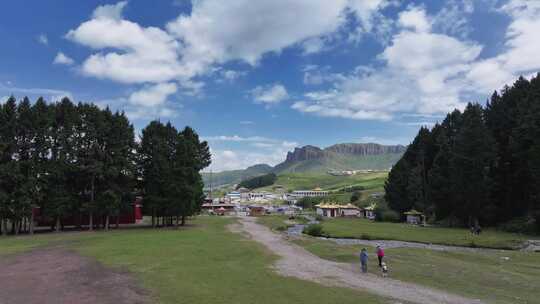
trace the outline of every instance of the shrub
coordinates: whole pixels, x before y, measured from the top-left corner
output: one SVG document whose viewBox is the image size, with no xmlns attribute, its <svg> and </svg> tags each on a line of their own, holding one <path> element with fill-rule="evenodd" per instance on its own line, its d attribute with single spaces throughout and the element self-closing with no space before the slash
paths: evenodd
<svg viewBox="0 0 540 304">
<path fill-rule="evenodd" d="M 371 240 L 373 239 L 371 235 L 364 233 L 362 235 L 361 233 L 360 239 L 367 240 Z"/>
<path fill-rule="evenodd" d="M 518 233 L 534 233 L 536 229 L 534 219 L 533 219 L 526 217 L 520 217 L 512 219 L 498 226 L 499 229 L 509 232 Z"/>
<path fill-rule="evenodd" d="M 382 221 L 385 222 L 398 222 L 400 221 L 400 217 L 398 213 L 395 211 L 391 210 L 387 210 L 382 213 Z"/>
<path fill-rule="evenodd" d="M 375 210 L 375 221 L 384 222 L 399 222 L 400 218 L 399 214 L 395 211 L 385 208 L 381 207 L 377 207 Z"/>
<path fill-rule="evenodd" d="M 305 227 L 304 228 L 303 233 L 312 236 L 318 237 L 323 235 L 323 229 L 322 225 L 318 224 L 312 224 Z"/>
<path fill-rule="evenodd" d="M 315 218 L 316 221 L 322 222 L 324 219 L 322 215 L 318 214 L 317 214 Z"/>
</svg>

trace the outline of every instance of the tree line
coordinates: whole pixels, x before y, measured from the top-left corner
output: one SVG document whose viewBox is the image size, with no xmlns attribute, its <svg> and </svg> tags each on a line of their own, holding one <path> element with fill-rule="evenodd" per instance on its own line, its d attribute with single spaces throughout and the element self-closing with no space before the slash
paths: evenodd
<svg viewBox="0 0 540 304">
<path fill-rule="evenodd" d="M 12 95 L 0 108 L 0 228 L 2 235 L 24 232 L 34 233 L 34 210 L 39 207 L 41 217 L 51 220 L 53 230 L 62 230 L 66 219 L 75 218 L 80 229 L 83 216 L 88 220 L 88 229 L 92 230 L 100 226 L 109 229 L 111 218 L 115 218 L 118 224 L 120 213 L 131 209 L 136 194 L 144 196 L 144 204 L 156 211 L 151 215 L 185 217 L 196 213 L 199 195 L 202 191 L 199 170 L 209 165 L 210 157 L 206 142 L 200 142 L 196 133 L 189 126 L 182 132 L 178 132 L 169 124 L 165 125 L 156 121 L 152 122 L 144 129 L 140 144 L 135 141 L 134 128 L 123 112 L 113 112 L 108 108 L 102 109 L 91 103 L 73 103 L 67 97 L 56 103 L 49 103 L 39 97 L 33 105 L 27 97 L 18 102 Z M 167 132 L 152 133 L 155 128 L 167 129 Z M 156 184 L 168 188 L 160 188 L 161 193 L 156 192 Z M 162 161 L 164 157 L 168 158 L 167 165 Z M 175 191 L 174 199 L 170 193 Z"/>
<path fill-rule="evenodd" d="M 413 208 L 423 212 L 429 218 L 436 221 L 444 220 L 451 225 L 477 226 L 481 224 L 487 226 L 502 225 L 513 222 L 519 224 L 517 230 L 540 230 L 540 73 L 529 81 L 521 77 L 510 87 L 506 86 L 501 92 L 494 92 L 485 107 L 474 103 L 469 103 L 463 112 L 456 110 L 448 114 L 444 120 L 430 129 L 422 127 L 402 157 L 391 170 L 385 186 L 385 198 L 390 208 L 402 214 Z"/>
<path fill-rule="evenodd" d="M 237 189 L 241 188 L 254 189 L 272 185 L 277 181 L 277 175 L 274 173 L 269 173 L 262 175 L 253 177 L 242 181 L 237 185 Z"/>
</svg>

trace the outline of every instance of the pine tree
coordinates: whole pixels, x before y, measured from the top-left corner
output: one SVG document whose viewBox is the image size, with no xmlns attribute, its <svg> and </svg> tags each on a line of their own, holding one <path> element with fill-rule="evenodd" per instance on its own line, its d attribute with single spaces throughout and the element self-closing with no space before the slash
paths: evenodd
<svg viewBox="0 0 540 304">
<path fill-rule="evenodd" d="M 481 217 L 488 221 L 492 220 L 493 214 L 489 199 L 489 195 L 491 188 L 491 182 L 489 178 L 491 168 L 495 159 L 494 150 L 494 141 L 484 122 L 484 115 L 482 107 L 477 104 L 468 104 L 462 116 L 462 126 L 457 134 L 455 144 L 452 150 L 451 167 L 452 180 L 454 184 L 456 201 L 461 203 L 457 208 L 458 216 L 467 221 L 469 225 L 473 225 L 477 226 Z"/>
</svg>

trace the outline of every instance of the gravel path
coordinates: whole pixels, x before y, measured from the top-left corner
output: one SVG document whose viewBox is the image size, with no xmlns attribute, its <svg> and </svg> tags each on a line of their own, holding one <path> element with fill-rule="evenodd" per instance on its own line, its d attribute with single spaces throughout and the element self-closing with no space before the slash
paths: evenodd
<svg viewBox="0 0 540 304">
<path fill-rule="evenodd" d="M 242 230 L 255 240 L 263 244 L 269 249 L 281 257 L 274 266 L 276 271 L 281 275 L 294 277 L 319 283 L 330 286 L 347 287 L 368 292 L 403 301 L 425 304 L 440 303 L 452 304 L 483 303 L 479 300 L 474 300 L 413 284 L 403 282 L 370 274 L 361 274 L 355 265 L 338 263 L 322 259 L 308 252 L 302 248 L 285 240 L 282 235 L 273 232 L 265 226 L 255 223 L 256 218 L 244 217 L 239 220 L 242 225 Z"/>
<path fill-rule="evenodd" d="M 81 256 L 76 253 L 67 250 L 53 248 L 55 249 L 39 249 L 13 257 L 4 258 L 0 262 L 0 304 L 69 304 L 73 303 L 82 304 L 137 304 L 150 303 L 148 294 L 138 287 L 137 283 L 129 274 L 109 269 L 94 260 Z"/>
</svg>

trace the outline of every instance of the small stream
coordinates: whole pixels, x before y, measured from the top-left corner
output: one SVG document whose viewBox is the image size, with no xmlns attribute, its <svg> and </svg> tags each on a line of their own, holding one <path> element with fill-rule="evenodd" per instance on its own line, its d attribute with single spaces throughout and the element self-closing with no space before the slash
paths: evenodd
<svg viewBox="0 0 540 304">
<path fill-rule="evenodd" d="M 367 240 L 361 239 L 339 238 L 334 238 L 318 237 L 319 239 L 333 242 L 339 245 L 362 245 L 375 247 L 376 246 L 381 246 L 384 248 L 415 248 L 428 249 L 438 251 L 468 251 L 472 252 L 485 251 L 501 251 L 501 249 L 475 248 L 460 246 L 452 246 L 403 241 L 389 240 Z M 303 216 L 308 220 L 308 224 L 297 224 L 292 226 L 287 229 L 286 234 L 290 236 L 302 236 L 305 227 L 311 224 L 318 224 L 319 222 L 314 217 L 308 216 Z M 540 250 L 540 245 L 538 241 L 529 241 L 527 248 L 521 250 L 536 251 Z"/>
</svg>

